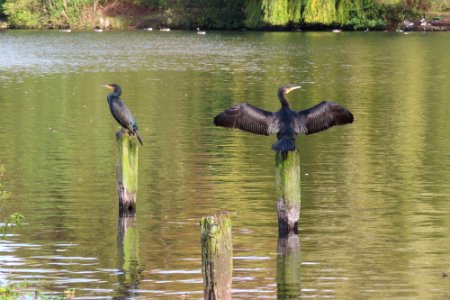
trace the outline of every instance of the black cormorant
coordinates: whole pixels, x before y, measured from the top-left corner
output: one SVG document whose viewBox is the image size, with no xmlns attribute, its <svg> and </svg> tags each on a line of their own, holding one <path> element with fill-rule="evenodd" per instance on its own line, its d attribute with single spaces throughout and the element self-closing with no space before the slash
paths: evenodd
<svg viewBox="0 0 450 300">
<path fill-rule="evenodd" d="M 120 98 L 121 93 L 121 89 L 119 85 L 115 84 L 108 84 L 104 86 L 114 91 L 107 96 L 107 100 L 111 112 L 116 121 L 125 129 L 126 129 L 132 134 L 136 134 L 139 141 L 141 145 L 143 145 L 141 137 L 138 130 L 138 126 L 136 121 L 131 112 L 123 102 Z"/>
<path fill-rule="evenodd" d="M 272 150 L 285 152 L 295 150 L 295 139 L 298 134 L 303 134 L 307 135 L 325 130 L 335 125 L 342 125 L 353 122 L 353 117 L 352 113 L 341 106 L 333 102 L 324 101 L 308 109 L 299 111 L 292 111 L 285 97 L 285 95 L 294 90 L 300 88 L 300 86 L 286 86 L 278 88 L 278 96 L 281 103 L 281 109 L 276 112 L 272 112 L 266 111 L 246 103 L 239 103 L 229 108 L 215 117 L 213 122 L 217 126 L 221 126 L 229 128 L 236 128 L 253 133 L 264 135 L 277 134 L 278 141 L 272 145 Z"/>
</svg>

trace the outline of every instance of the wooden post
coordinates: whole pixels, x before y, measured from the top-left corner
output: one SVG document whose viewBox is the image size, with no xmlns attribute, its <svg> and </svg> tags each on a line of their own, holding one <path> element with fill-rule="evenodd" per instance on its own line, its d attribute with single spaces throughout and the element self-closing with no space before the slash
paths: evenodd
<svg viewBox="0 0 450 300">
<path fill-rule="evenodd" d="M 300 214 L 301 201 L 300 172 L 300 155 L 297 150 L 290 152 L 276 152 L 276 192 L 278 216 L 279 234 L 281 236 L 286 236 L 291 232 L 298 233 L 298 222 Z"/>
<path fill-rule="evenodd" d="M 136 195 L 138 187 L 138 142 L 136 136 L 131 136 L 123 129 L 116 132 L 116 138 L 118 154 L 118 158 L 116 166 L 117 183 L 117 187 L 119 199 L 119 215 L 121 216 L 134 215 L 136 204 Z"/>
<path fill-rule="evenodd" d="M 203 217 L 200 222 L 201 230 L 202 262 L 202 268 L 204 287 L 204 299 L 209 300 L 232 300 L 231 295 L 233 256 L 231 233 L 231 220 L 227 212 L 222 212 L 211 216 Z"/>
<path fill-rule="evenodd" d="M 277 254 L 277 299 L 297 299 L 301 297 L 300 270 L 301 266 L 300 245 L 299 238 L 297 234 L 291 232 L 288 236 L 279 237 L 278 241 Z"/>
</svg>

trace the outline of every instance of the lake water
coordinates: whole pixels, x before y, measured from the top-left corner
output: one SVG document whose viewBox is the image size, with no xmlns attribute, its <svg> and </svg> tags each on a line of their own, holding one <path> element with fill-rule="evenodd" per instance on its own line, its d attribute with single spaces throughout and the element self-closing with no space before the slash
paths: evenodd
<svg viewBox="0 0 450 300">
<path fill-rule="evenodd" d="M 450 36 L 446 33 L 398 33 L 208 32 L 204 37 L 188 31 L 157 32 L 133 31 L 114 32 L 0 31 L 0 162 L 6 169 L 2 184 L 13 196 L 1 205 L 0 219 L 18 211 L 26 217 L 22 228 L 14 228 L 0 243 L 0 284 L 27 280 L 49 295 L 62 295 L 65 290 L 74 289 L 77 299 L 202 299 L 199 219 L 220 210 L 231 212 L 234 254 L 233 299 L 335 298 L 340 299 L 443 299 L 450 297 L 450 231 L 450 121 Z M 234 103 L 245 101 L 268 110 L 278 110 L 277 87 L 285 84 L 301 84 L 303 89 L 291 93 L 288 97 L 294 109 L 307 108 L 325 99 L 338 102 L 353 112 L 356 120 L 353 124 L 298 138 L 297 145 L 301 152 L 302 204 L 297 250 L 283 267 L 295 269 L 294 282 L 284 282 L 280 263 L 274 181 L 275 154 L 270 148 L 276 137 L 259 136 L 212 126 L 213 117 Z M 115 82 L 122 86 L 124 100 L 139 122 L 144 143 L 139 152 L 139 184 L 136 219 L 128 221 L 126 235 L 121 235 L 115 180 L 115 132 L 117 125 L 111 116 L 106 101 L 107 90 L 100 85 Z"/>
</svg>

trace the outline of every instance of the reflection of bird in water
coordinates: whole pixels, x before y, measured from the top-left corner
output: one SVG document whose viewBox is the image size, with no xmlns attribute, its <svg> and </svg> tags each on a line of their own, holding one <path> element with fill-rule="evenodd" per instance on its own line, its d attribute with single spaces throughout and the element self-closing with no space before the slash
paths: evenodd
<svg viewBox="0 0 450 300">
<path fill-rule="evenodd" d="M 353 117 L 352 113 L 336 103 L 324 101 L 308 109 L 300 111 L 292 111 L 285 97 L 285 95 L 294 90 L 300 88 L 300 86 L 286 86 L 278 88 L 278 96 L 281 103 L 281 109 L 276 112 L 269 112 L 246 103 L 240 103 L 233 106 L 218 115 L 214 119 L 214 125 L 232 128 L 236 128 L 253 133 L 264 135 L 277 134 L 278 141 L 271 146 L 273 150 L 285 152 L 295 150 L 295 139 L 298 134 L 311 134 L 325 130 L 335 125 L 342 125 L 353 122 Z"/>
<path fill-rule="evenodd" d="M 123 128 L 128 130 L 132 134 L 136 134 L 139 141 L 141 145 L 143 145 L 141 137 L 138 130 L 138 126 L 136 121 L 131 112 L 123 102 L 120 98 L 121 93 L 121 89 L 119 85 L 115 84 L 109 84 L 104 86 L 114 91 L 107 96 L 107 101 L 109 105 L 111 113 L 115 119 Z"/>
</svg>

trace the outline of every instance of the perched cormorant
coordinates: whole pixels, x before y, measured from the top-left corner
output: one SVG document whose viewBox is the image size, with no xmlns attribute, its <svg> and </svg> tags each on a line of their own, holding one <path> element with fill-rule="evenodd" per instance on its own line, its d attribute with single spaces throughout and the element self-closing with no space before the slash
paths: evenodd
<svg viewBox="0 0 450 300">
<path fill-rule="evenodd" d="M 277 134 L 278 141 L 272 145 L 272 150 L 285 152 L 295 150 L 295 139 L 298 134 L 303 134 L 307 135 L 325 130 L 335 125 L 342 125 L 353 122 L 353 117 L 352 113 L 341 106 L 333 102 L 324 101 L 308 109 L 299 111 L 292 111 L 285 97 L 285 95 L 294 90 L 300 88 L 300 86 L 287 86 L 278 88 L 278 96 L 281 103 L 281 109 L 276 112 L 269 112 L 246 103 L 239 103 L 229 108 L 215 117 L 213 122 L 217 126 L 221 126 L 229 128 L 236 128 L 253 133 L 264 135 Z"/>
<path fill-rule="evenodd" d="M 141 145 L 143 145 L 141 137 L 138 130 L 138 126 L 136 121 L 131 112 L 123 102 L 120 98 L 121 93 L 121 89 L 119 85 L 115 84 L 109 84 L 104 86 L 114 91 L 107 96 L 107 101 L 109 105 L 110 110 L 114 118 L 123 128 L 128 130 L 132 134 L 136 134 L 139 141 Z"/>
</svg>

